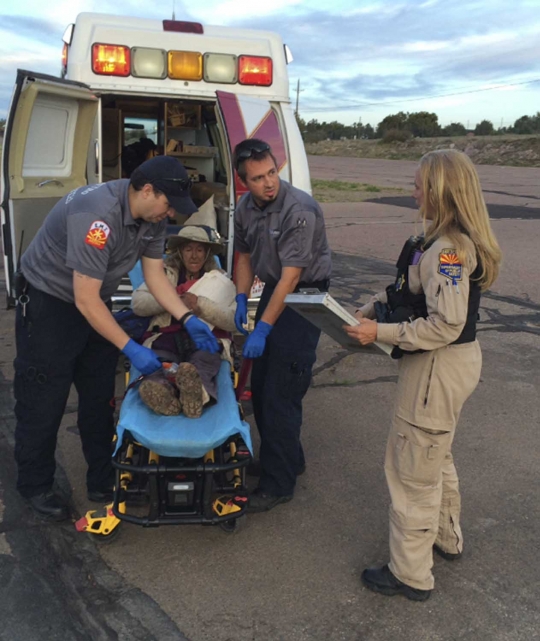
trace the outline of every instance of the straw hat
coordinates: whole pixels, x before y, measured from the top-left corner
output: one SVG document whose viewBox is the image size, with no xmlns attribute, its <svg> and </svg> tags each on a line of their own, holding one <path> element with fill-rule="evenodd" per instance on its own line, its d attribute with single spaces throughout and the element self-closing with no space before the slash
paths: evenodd
<svg viewBox="0 0 540 641">
<path fill-rule="evenodd" d="M 218 253 L 222 250 L 224 245 L 223 240 L 216 230 L 217 224 L 217 219 L 214 204 L 214 197 L 212 196 L 202 205 L 200 209 L 187 219 L 177 235 L 169 237 L 167 241 L 167 248 L 172 251 L 178 249 L 184 244 L 191 242 L 199 242 L 209 246 L 214 253 Z"/>
<path fill-rule="evenodd" d="M 190 242 L 198 242 L 207 245 L 215 253 L 219 253 L 224 247 L 223 241 L 217 232 L 212 228 L 202 225 L 184 225 L 180 230 L 177 235 L 169 237 L 167 243 L 167 248 L 171 251 L 178 250 L 181 246 Z"/>
</svg>

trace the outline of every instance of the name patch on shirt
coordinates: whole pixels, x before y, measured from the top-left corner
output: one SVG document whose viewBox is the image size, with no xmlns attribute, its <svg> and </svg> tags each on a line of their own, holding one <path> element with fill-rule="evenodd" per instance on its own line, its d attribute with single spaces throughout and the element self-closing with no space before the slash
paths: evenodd
<svg viewBox="0 0 540 641">
<path fill-rule="evenodd" d="M 92 224 L 87 234 L 85 239 L 85 243 L 101 250 L 105 247 L 107 241 L 110 234 L 110 229 L 108 225 L 102 221 L 96 221 L 92 223 Z"/>
<path fill-rule="evenodd" d="M 439 255 L 439 260 L 438 273 L 449 279 L 454 283 L 462 280 L 462 265 L 457 254 L 454 249 L 444 249 Z"/>
</svg>

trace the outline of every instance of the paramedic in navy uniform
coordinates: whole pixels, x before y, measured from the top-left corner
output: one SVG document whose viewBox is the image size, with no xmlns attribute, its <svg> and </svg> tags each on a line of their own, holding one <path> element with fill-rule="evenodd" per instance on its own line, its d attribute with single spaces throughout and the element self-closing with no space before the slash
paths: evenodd
<svg viewBox="0 0 540 641">
<path fill-rule="evenodd" d="M 26 281 L 25 299 L 17 292 L 15 381 L 14 390 L 16 405 L 15 457 L 18 465 L 18 489 L 39 516 L 58 521 L 68 518 L 69 512 L 65 502 L 53 489 L 57 435 L 72 383 L 79 394 L 78 426 L 87 465 L 87 487 L 89 500 L 106 501 L 112 496 L 112 477 L 113 399 L 118 350 L 123 351 L 140 373 L 149 374 L 162 366 L 154 353 L 131 340 L 112 317 L 110 301 L 124 275 L 141 259 L 145 280 L 151 292 L 164 308 L 181 321 L 199 348 L 214 352 L 219 347 L 208 328 L 187 309 L 166 277 L 162 259 L 168 215 L 174 212 L 193 213 L 196 209 L 189 195 L 189 181 L 184 167 L 175 158 L 160 156 L 147 161 L 134 171 L 130 178 L 82 187 L 62 198 L 52 209 L 21 259 L 21 270 Z"/>
<path fill-rule="evenodd" d="M 254 512 L 265 511 L 292 499 L 297 475 L 306 468 L 300 437 L 302 418 L 302 400 L 309 387 L 320 331 L 313 325 L 284 304 L 285 296 L 306 287 L 327 291 L 331 272 L 331 257 L 326 235 L 323 214 L 317 202 L 306 193 L 280 180 L 276 161 L 268 144 L 258 139 L 249 139 L 237 144 L 234 154 L 235 167 L 242 182 L 250 192 L 239 201 L 235 214 L 235 248 L 239 253 L 236 270 L 237 298 L 236 326 L 245 334 L 243 327 L 247 320 L 247 298 L 256 274 L 265 284 L 256 315 L 256 326 L 245 342 L 243 357 L 254 359 L 251 381 L 254 414 L 261 439 L 259 484 L 250 497 L 248 510 Z"/>
</svg>

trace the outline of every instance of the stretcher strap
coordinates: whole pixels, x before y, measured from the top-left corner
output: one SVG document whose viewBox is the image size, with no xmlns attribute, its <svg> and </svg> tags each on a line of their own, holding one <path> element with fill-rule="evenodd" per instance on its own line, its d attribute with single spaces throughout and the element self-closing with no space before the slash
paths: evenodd
<svg viewBox="0 0 540 641">
<path fill-rule="evenodd" d="M 238 383 L 235 392 L 235 396 L 237 401 L 239 401 L 244 391 L 251 369 L 252 363 L 252 359 L 244 359 L 240 370 Z"/>
</svg>

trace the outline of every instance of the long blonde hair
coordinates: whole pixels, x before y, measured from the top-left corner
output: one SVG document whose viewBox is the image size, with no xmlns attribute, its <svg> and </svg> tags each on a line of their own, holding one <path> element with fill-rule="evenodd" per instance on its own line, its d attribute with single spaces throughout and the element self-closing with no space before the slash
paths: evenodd
<svg viewBox="0 0 540 641">
<path fill-rule="evenodd" d="M 478 281 L 482 290 L 488 289 L 497 278 L 501 261 L 501 250 L 492 229 L 488 213 L 475 167 L 467 155 L 457 150 L 446 149 L 429 152 L 420 159 L 419 174 L 424 197 L 420 211 L 425 227 L 427 222 L 432 221 L 425 233 L 426 243 L 442 236 L 447 236 L 454 244 L 460 258 L 471 262 L 471 257 L 467 255 L 466 246 L 462 234 L 467 235 L 474 245 L 481 269 Z"/>
</svg>

